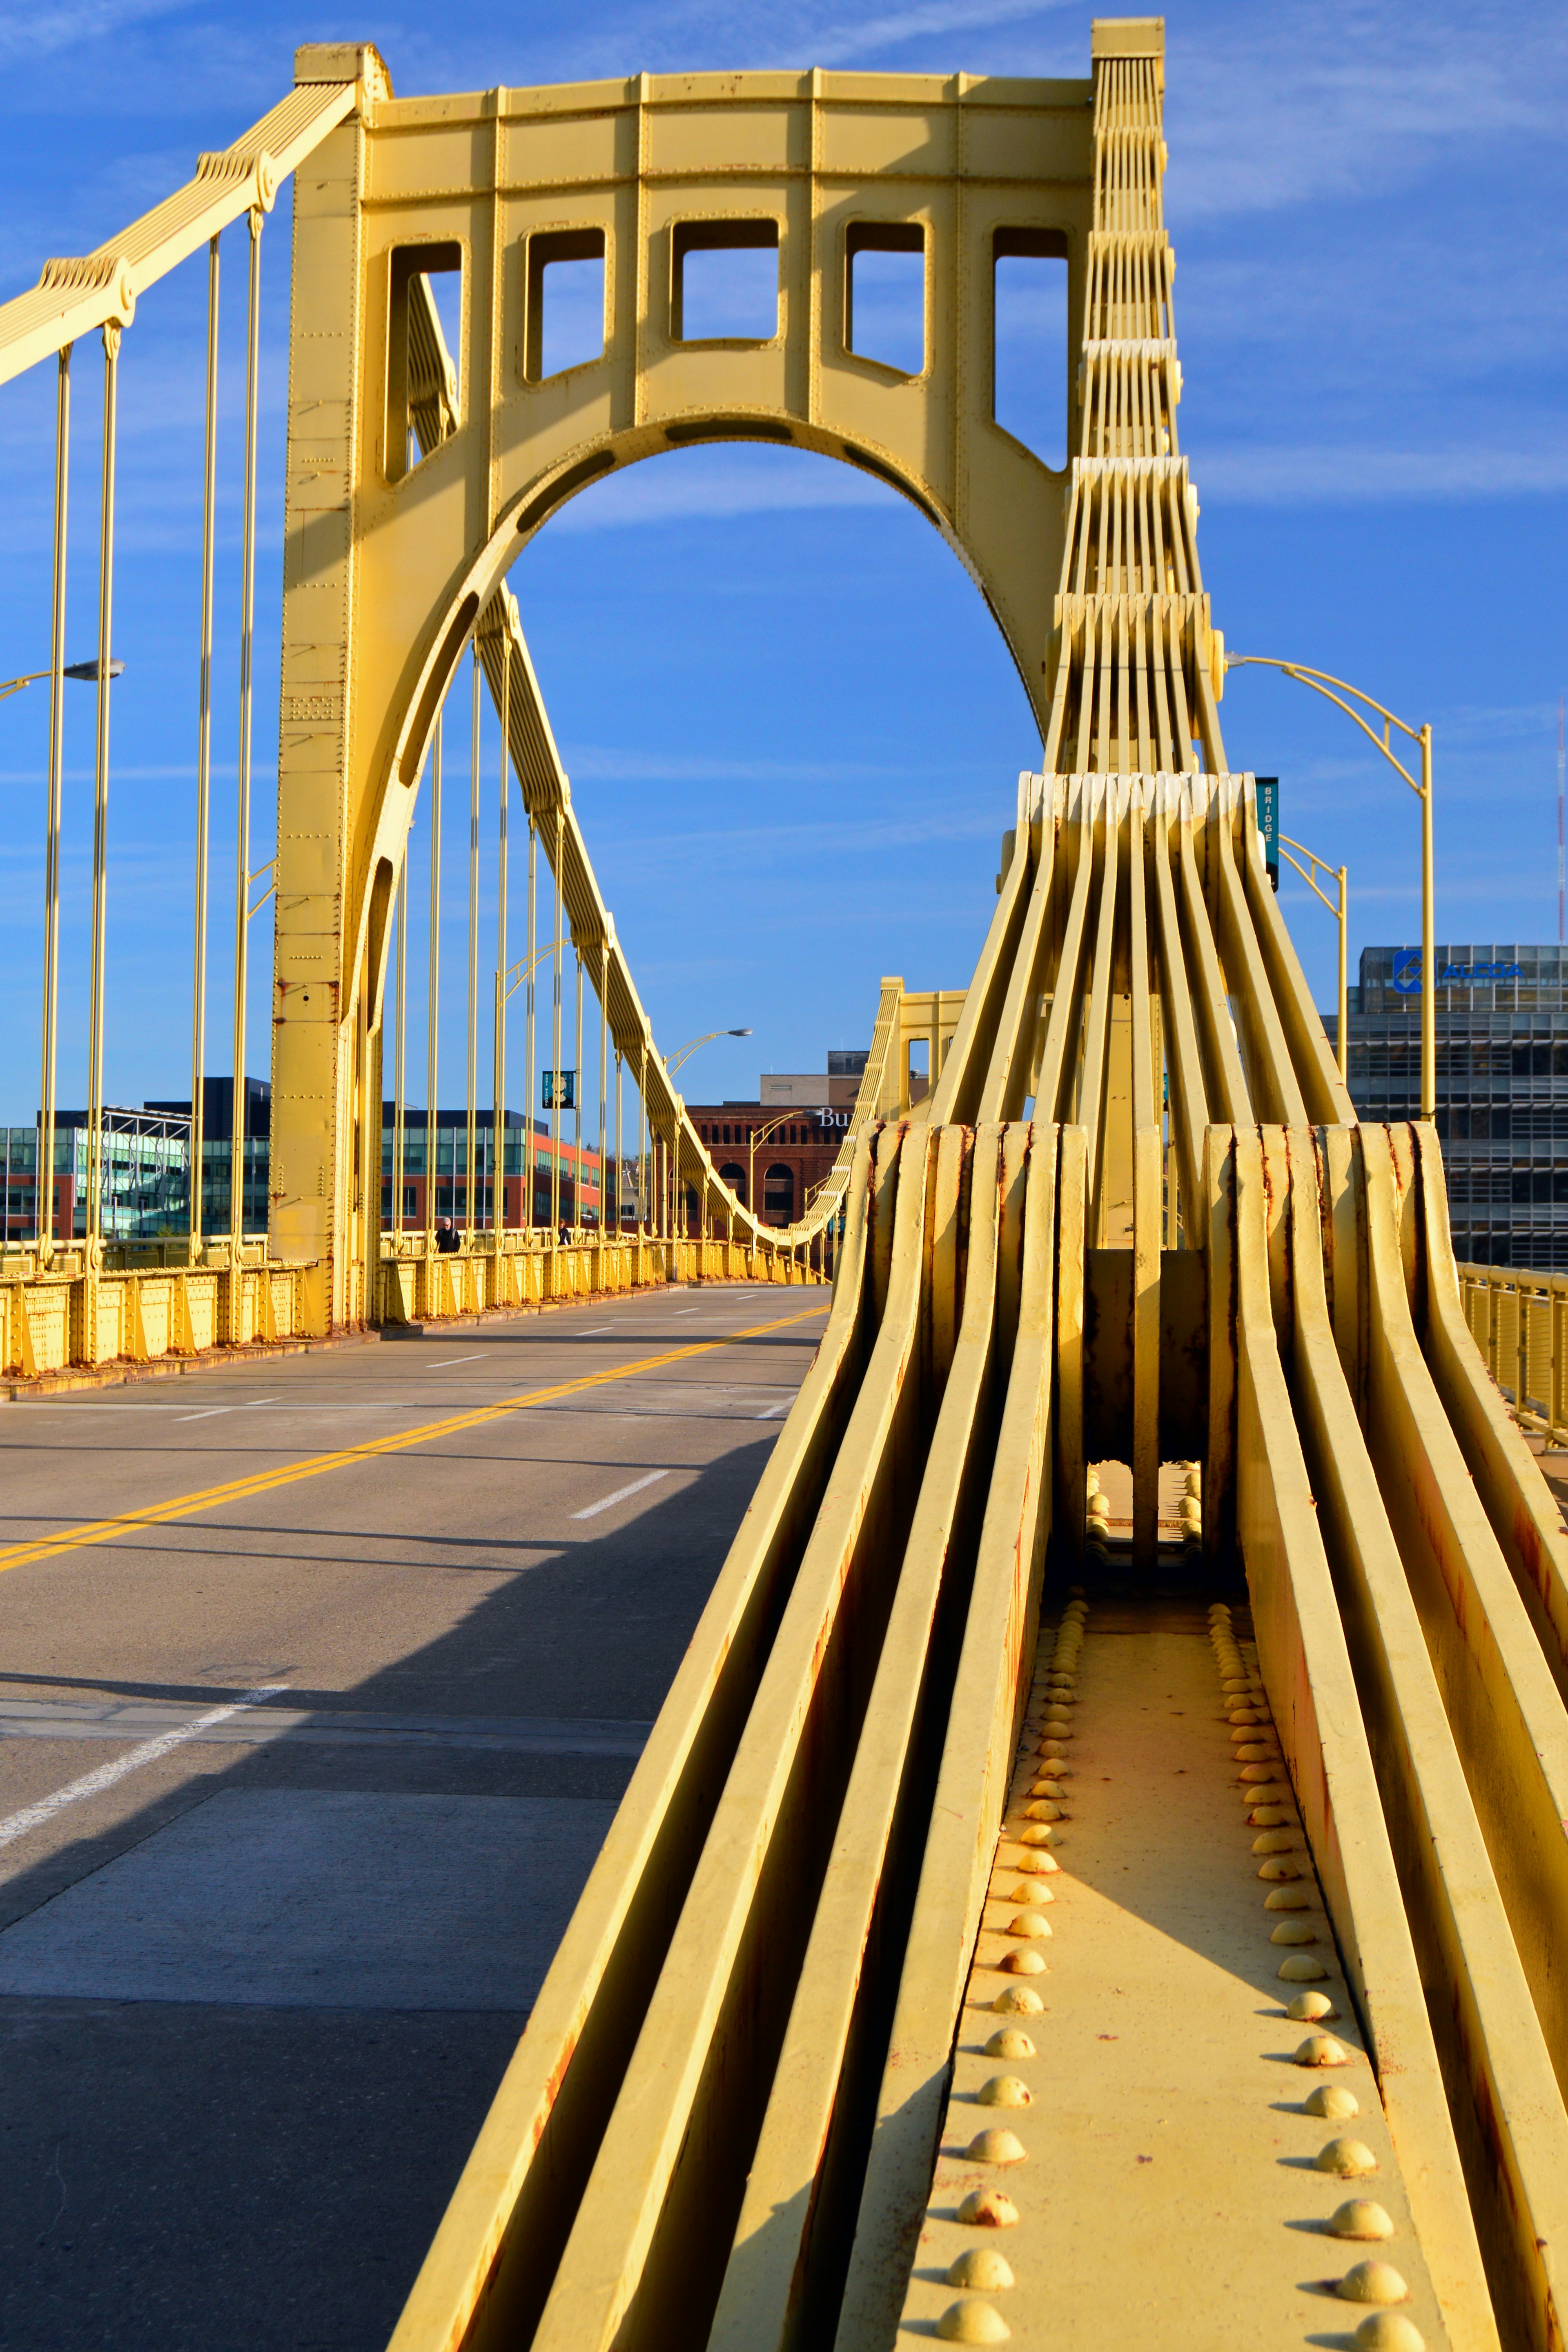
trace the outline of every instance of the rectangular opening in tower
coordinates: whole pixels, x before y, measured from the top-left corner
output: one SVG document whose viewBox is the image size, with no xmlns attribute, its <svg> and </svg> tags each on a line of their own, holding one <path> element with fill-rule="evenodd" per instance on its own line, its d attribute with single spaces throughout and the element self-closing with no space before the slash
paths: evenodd
<svg viewBox="0 0 1568 2352">
<path fill-rule="evenodd" d="M 672 340 L 689 341 L 768 341 L 778 337 L 779 310 L 779 228 L 777 219 L 684 221 L 673 226 L 670 309 Z"/>
<path fill-rule="evenodd" d="M 1030 226 L 1002 226 L 993 232 L 993 415 L 996 422 L 1055 471 L 1067 464 L 1069 392 L 1068 320 L 1068 244 L 1063 232 Z"/>
<path fill-rule="evenodd" d="M 455 239 L 394 247 L 389 257 L 387 375 L 384 468 L 388 480 L 401 479 L 457 429 L 461 413 L 462 297 L 463 247 Z"/>
<path fill-rule="evenodd" d="M 527 241 L 523 379 L 535 383 L 601 358 L 606 343 L 606 235 L 602 227 L 588 226 L 534 232 Z"/>
<path fill-rule="evenodd" d="M 844 341 L 848 352 L 911 376 L 922 373 L 925 363 L 926 287 L 925 233 L 922 223 L 860 221 L 851 223 L 845 231 Z"/>
</svg>

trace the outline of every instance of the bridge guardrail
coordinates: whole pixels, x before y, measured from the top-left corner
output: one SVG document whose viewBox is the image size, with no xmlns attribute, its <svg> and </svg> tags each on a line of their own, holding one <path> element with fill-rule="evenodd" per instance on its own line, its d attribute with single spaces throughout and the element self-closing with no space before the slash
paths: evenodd
<svg viewBox="0 0 1568 2352">
<path fill-rule="evenodd" d="M 1550 1446 L 1568 1447 L 1568 1276 L 1461 1263 L 1457 1266 L 1466 1321 L 1494 1380 L 1522 1428 L 1543 1438 Z"/>
<path fill-rule="evenodd" d="M 55 1373 L 146 1364 L 226 1347 L 285 1344 L 328 1336 L 324 1273 L 319 1265 L 279 1266 L 258 1245 L 246 1250 L 240 1267 L 160 1263 L 161 1244 L 135 1254 L 144 1262 L 91 1275 L 82 1271 L 76 1253 L 66 1253 L 47 1273 L 0 1274 L 0 1379 L 27 1381 Z M 816 1284 L 820 1275 L 784 1251 L 766 1253 L 725 1241 L 586 1240 L 549 1248 L 537 1233 L 506 1235 L 506 1247 L 426 1255 L 423 1235 L 408 1236 L 409 1247 L 383 1255 L 378 1320 L 395 1326 L 510 1308 L 537 1307 L 647 1286 L 725 1280 L 786 1285 Z"/>
<path fill-rule="evenodd" d="M 47 1272 L 0 1276 L 0 1376 L 27 1380 L 78 1368 L 89 1371 L 119 1361 L 136 1366 L 164 1357 L 190 1357 L 216 1347 L 284 1342 L 324 1334 L 327 1328 L 319 1267 L 270 1265 L 260 1247 L 245 1251 L 240 1265 L 163 1265 L 150 1264 L 110 1272 L 84 1271 L 78 1252 L 64 1252 Z"/>
</svg>

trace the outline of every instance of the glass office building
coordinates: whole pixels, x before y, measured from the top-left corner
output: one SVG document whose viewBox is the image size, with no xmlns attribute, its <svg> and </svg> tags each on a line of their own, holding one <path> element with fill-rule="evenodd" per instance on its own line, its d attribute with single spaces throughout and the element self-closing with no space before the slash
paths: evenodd
<svg viewBox="0 0 1568 2352">
<path fill-rule="evenodd" d="M 1508 943 L 1469 943 L 1436 949 L 1436 1122 L 1444 1153 L 1454 1245 L 1459 1260 L 1543 1272 L 1568 1272 L 1568 948 Z M 1420 1113 L 1420 948 L 1373 947 L 1361 953 L 1359 986 L 1349 991 L 1348 1085 L 1359 1117 L 1375 1120 L 1416 1118 Z"/>
<path fill-rule="evenodd" d="M 109 1241 L 144 1241 L 185 1230 L 190 1121 L 137 1109 L 106 1107 L 103 1113 L 100 1168 L 102 1236 Z M 57 1112 L 54 1142 L 54 1231 L 64 1244 L 85 1237 L 89 1185 L 89 1128 L 86 1111 L 65 1109 Z M 37 1177 L 40 1133 L 36 1127 L 0 1129 L 0 1146 L 5 1151 L 4 1240 L 20 1246 L 37 1234 L 39 1206 Z"/>
</svg>

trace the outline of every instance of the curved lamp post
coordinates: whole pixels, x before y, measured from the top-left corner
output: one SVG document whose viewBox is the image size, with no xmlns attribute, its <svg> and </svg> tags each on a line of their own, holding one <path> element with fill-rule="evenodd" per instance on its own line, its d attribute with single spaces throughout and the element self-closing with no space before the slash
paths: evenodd
<svg viewBox="0 0 1568 2352">
<path fill-rule="evenodd" d="M 1279 842 L 1289 862 L 1332 914 L 1337 915 L 1338 929 L 1337 1027 L 1337 1060 L 1342 1081 L 1347 1077 L 1347 867 L 1343 865 L 1335 867 L 1299 843 L 1281 834 Z M 1319 871 L 1337 877 L 1337 907 L 1315 878 Z"/>
<path fill-rule="evenodd" d="M 1323 696 L 1347 713 L 1416 794 L 1422 804 L 1422 913 L 1420 1118 L 1429 1121 L 1435 1115 L 1435 989 L 1432 761 L 1432 731 L 1429 722 L 1413 728 L 1362 689 L 1314 668 L 1270 657 L 1230 654 L 1226 656 L 1226 670 L 1246 666 L 1271 667 Z M 1391 749 L 1391 730 L 1396 729 L 1421 749 L 1421 777 L 1418 782 Z M 1355 705 L 1375 713 L 1383 723 L 1381 735 Z"/>
<path fill-rule="evenodd" d="M 497 968 L 495 974 L 496 1008 L 494 1016 L 498 1035 L 505 1006 L 540 965 L 569 941 L 562 936 L 554 939 L 504 970 Z M 528 1140 L 524 1174 L 529 1195 L 525 1206 L 525 1222 L 530 1230 L 534 1224 L 532 1122 L 535 1109 L 530 1098 L 526 1110 Z M 504 1126 L 502 1137 L 491 1144 L 497 1170 L 493 1179 L 494 1197 L 504 1200 L 506 1175 L 504 1165 Z M 580 1156 L 573 1181 L 580 1188 L 581 1172 Z M 427 1169 L 427 1185 L 434 1182 L 433 1157 Z M 469 1169 L 466 1181 L 472 1186 L 475 1172 Z M 427 1144 L 427 1155 L 434 1155 L 434 1143 Z M 559 1073 L 555 1082 L 559 1092 Z"/>
<path fill-rule="evenodd" d="M 745 1027 L 707 1033 L 688 1041 L 672 1055 L 665 1057 L 665 1066 L 671 1076 L 678 1072 L 689 1057 L 703 1045 L 720 1036 L 744 1037 L 753 1034 L 751 1028 Z"/>
<path fill-rule="evenodd" d="M 60 674 L 63 677 L 82 682 L 98 683 L 100 666 L 96 658 L 89 661 L 64 667 Z M 0 682 L 0 698 L 5 698 L 34 682 L 56 675 L 51 667 Z M 125 667 L 123 660 L 111 659 L 108 666 L 108 676 L 112 680 L 123 673 Z"/>
<path fill-rule="evenodd" d="M 753 1127 L 748 1133 L 747 1206 L 752 1215 L 760 1223 L 760 1216 L 757 1203 L 755 1191 L 755 1148 L 759 1139 L 765 1141 L 795 1116 L 794 1111 L 787 1110 L 779 1117 L 760 1127 Z"/>
<path fill-rule="evenodd" d="M 59 847 L 61 828 L 59 706 L 56 704 L 46 817 L 45 867 L 45 954 L 39 1160 L 35 1193 L 35 1228 L 42 1258 L 47 1264 L 53 1252 L 55 1094 L 59 906 Z M 99 684 L 101 665 L 97 657 L 89 661 L 26 674 L 0 682 L 0 699 L 7 698 L 46 677 Z M 102 927 L 101 894 L 94 885 L 94 969 L 101 953 Z M 106 675 L 110 681 L 124 673 L 124 661 L 110 659 Z M 61 625 L 61 608 L 57 607 L 57 632 Z M 91 1144 L 89 1156 L 96 1161 L 97 1147 Z"/>
</svg>

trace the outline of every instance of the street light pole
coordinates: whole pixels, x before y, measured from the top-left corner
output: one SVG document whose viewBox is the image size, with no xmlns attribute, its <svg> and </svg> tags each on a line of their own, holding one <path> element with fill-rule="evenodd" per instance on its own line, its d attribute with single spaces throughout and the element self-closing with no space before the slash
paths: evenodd
<svg viewBox="0 0 1568 2352">
<path fill-rule="evenodd" d="M 1430 1121 L 1435 1116 L 1435 1011 L 1434 862 L 1432 787 L 1432 734 L 1429 723 L 1423 723 L 1420 731 L 1422 756 L 1422 876 L 1423 938 L 1421 1020 L 1421 1117 Z"/>
<path fill-rule="evenodd" d="M 0 699 L 6 698 L 31 684 L 46 677 L 58 677 L 86 683 L 98 683 L 100 675 L 99 660 L 95 658 L 90 661 L 26 674 L 0 682 Z M 112 680 L 123 674 L 125 664 L 123 660 L 114 659 L 109 662 L 103 674 Z"/>
<path fill-rule="evenodd" d="M 50 740 L 45 843 L 45 923 L 39 1136 L 35 1189 L 35 1229 L 40 1259 L 47 1265 L 53 1255 L 55 1094 L 58 983 L 59 891 L 63 761 L 63 702 L 61 680 L 100 683 L 100 659 L 63 665 L 67 491 L 68 468 L 69 344 L 59 353 L 57 401 L 57 453 L 55 491 L 53 627 L 54 662 L 50 668 L 0 681 L 0 700 L 47 677 L 51 679 Z M 124 673 L 123 660 L 108 660 L 101 676 L 111 680 Z"/>
<path fill-rule="evenodd" d="M 1312 689 L 1341 708 L 1384 754 L 1422 803 L 1421 1119 L 1429 1120 L 1435 1117 L 1435 946 L 1432 735 L 1430 723 L 1412 728 L 1364 690 L 1320 670 L 1272 657 L 1230 654 L 1226 656 L 1225 670 L 1249 666 L 1270 667 Z M 1391 730 L 1396 729 L 1421 749 L 1421 779 L 1419 783 L 1391 749 Z M 1384 721 L 1381 735 L 1355 706 L 1359 703 Z"/>
<path fill-rule="evenodd" d="M 1292 867 L 1298 872 L 1331 913 L 1337 914 L 1338 930 L 1337 1025 L 1337 1060 L 1342 1081 L 1347 1078 L 1347 868 L 1343 865 L 1334 867 L 1298 842 L 1281 835 L 1280 844 Z M 1337 908 L 1315 879 L 1319 870 L 1337 876 Z M 1310 861 L 1302 866 L 1301 856 Z"/>
<path fill-rule="evenodd" d="M 760 1127 L 753 1127 L 748 1129 L 748 1192 L 747 1206 L 755 1222 L 760 1223 L 755 1192 L 755 1148 L 758 1140 L 766 1140 L 783 1125 L 788 1123 L 792 1114 L 787 1110 L 781 1116 Z"/>
<path fill-rule="evenodd" d="M 720 1036 L 747 1037 L 754 1034 L 749 1026 L 706 1033 L 689 1040 L 672 1055 L 664 1057 L 666 1073 L 673 1079 L 691 1055 L 703 1045 Z M 671 1230 L 673 1234 L 680 1165 L 678 1129 L 679 1111 L 672 1129 L 673 1170 L 671 1177 Z M 699 1223 L 699 1241 L 706 1240 L 708 1211 L 706 1184 L 705 1180 Z"/>
<path fill-rule="evenodd" d="M 685 1062 L 698 1048 L 722 1035 L 738 1037 L 750 1036 L 753 1033 L 749 1027 L 707 1033 L 688 1041 L 672 1055 L 665 1057 L 665 1067 L 672 1076 L 679 1071 Z"/>
</svg>

